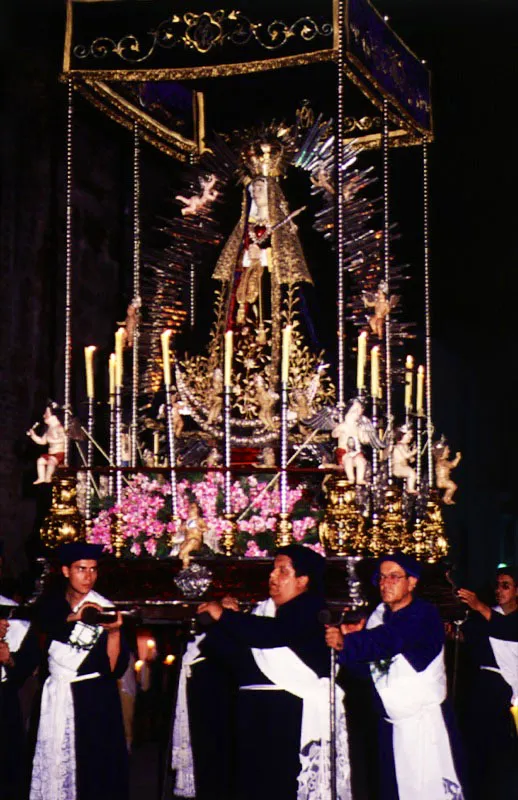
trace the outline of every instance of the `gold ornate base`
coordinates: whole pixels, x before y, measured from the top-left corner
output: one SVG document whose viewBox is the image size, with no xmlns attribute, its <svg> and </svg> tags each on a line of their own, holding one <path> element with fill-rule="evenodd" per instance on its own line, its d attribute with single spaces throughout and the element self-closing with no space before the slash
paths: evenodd
<svg viewBox="0 0 518 800">
<path fill-rule="evenodd" d="M 379 549 L 377 554 L 399 551 L 406 553 L 413 553 L 413 542 L 408 530 L 406 521 L 402 512 L 402 498 L 401 489 L 390 483 L 385 493 L 384 506 L 380 516 L 379 527 L 381 532 L 376 545 Z M 372 541 L 370 549 L 372 550 Z"/>
<path fill-rule="evenodd" d="M 417 556 L 417 549 L 421 558 L 429 563 L 435 563 L 448 554 L 448 544 L 444 532 L 444 524 L 439 495 L 435 492 L 431 492 L 427 502 L 424 517 L 416 524 L 413 535 Z"/>
<path fill-rule="evenodd" d="M 367 549 L 367 538 L 365 534 L 365 521 L 356 504 L 356 487 L 343 476 L 331 476 L 326 483 L 327 500 L 328 500 L 324 518 L 319 527 L 319 538 L 328 555 L 345 556 L 352 556 L 362 554 Z"/>
<path fill-rule="evenodd" d="M 238 528 L 235 515 L 231 513 L 226 513 L 223 515 L 226 522 L 229 523 L 226 527 L 221 537 L 220 544 L 222 553 L 226 556 L 229 557 L 235 554 Z"/>
<path fill-rule="evenodd" d="M 85 530 L 84 521 L 77 507 L 76 477 L 74 473 L 59 469 L 55 474 L 52 484 L 52 497 L 51 506 L 40 530 L 41 541 L 45 547 L 53 549 L 61 544 L 85 539 Z"/>
<path fill-rule="evenodd" d="M 275 544 L 276 548 L 287 546 L 293 542 L 292 529 L 292 524 L 289 518 L 289 514 L 285 512 L 281 512 L 278 516 L 276 528 L 276 535 Z"/>
<path fill-rule="evenodd" d="M 113 552 L 116 558 L 120 558 L 122 554 L 122 550 L 124 542 L 124 537 L 122 531 L 122 514 L 112 514 L 111 537 Z"/>
</svg>

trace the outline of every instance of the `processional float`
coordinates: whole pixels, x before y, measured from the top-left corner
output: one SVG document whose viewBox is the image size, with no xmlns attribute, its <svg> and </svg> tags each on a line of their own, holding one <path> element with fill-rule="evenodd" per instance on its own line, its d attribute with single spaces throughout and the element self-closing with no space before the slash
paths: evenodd
<svg viewBox="0 0 518 800">
<path fill-rule="evenodd" d="M 268 555 L 274 546 L 296 540 L 324 549 L 328 555 L 354 559 L 400 549 L 432 564 L 448 553 L 441 504 L 451 502 L 455 486 L 448 475 L 459 459 L 450 460 L 447 441 L 434 435 L 432 396 L 428 146 L 433 140 L 429 72 L 367 0 L 265 4 L 251 14 L 240 9 L 198 8 L 152 0 L 129 19 L 122 4 L 69 1 L 62 79 L 68 87 L 66 151 L 66 248 L 64 407 L 68 444 L 63 477 L 71 467 L 73 407 L 79 400 L 72 397 L 74 242 L 73 204 L 75 103 L 81 95 L 128 131 L 113 129 L 132 141 L 132 298 L 123 323 L 113 322 L 115 348 L 108 364 L 100 364 L 89 342 L 85 357 L 88 408 L 86 464 L 80 486 L 83 521 L 73 532 L 59 526 L 60 505 L 54 502 L 41 534 L 48 545 L 80 534 L 111 547 L 116 555 L 175 555 L 187 539 L 204 544 L 219 555 Z M 392 245 L 398 234 L 390 153 L 403 146 L 417 151 L 413 167 L 421 174 L 422 254 L 419 265 L 400 266 Z M 168 212 L 156 222 L 166 242 L 161 250 L 146 251 L 142 227 L 142 162 L 153 147 L 183 166 Z M 224 118 L 226 81 L 239 77 L 238 91 L 249 81 L 279 75 L 277 105 L 282 101 L 282 80 L 300 74 L 299 97 L 285 97 L 283 114 Z M 336 345 L 330 353 L 316 346 L 306 295 L 322 278 L 300 239 L 305 227 L 318 234 L 334 273 L 325 302 L 336 323 Z M 109 370 L 108 440 L 97 442 L 94 421 L 94 371 Z M 199 320 L 208 310 L 197 308 L 197 289 L 213 280 L 212 324 L 198 349 L 177 345 L 186 329 L 194 343 Z M 421 333 L 406 315 L 405 288 L 417 279 L 423 285 Z M 326 68 L 327 107 L 318 107 L 322 96 L 305 97 L 311 71 Z M 220 218 L 233 200 L 236 208 L 230 231 L 225 231 Z M 296 202 L 285 191 L 293 174 L 299 175 Z M 108 470 L 94 465 L 94 448 L 104 453 Z M 247 90 L 233 101 L 241 110 Z M 59 470 L 54 491 L 59 497 Z"/>
</svg>

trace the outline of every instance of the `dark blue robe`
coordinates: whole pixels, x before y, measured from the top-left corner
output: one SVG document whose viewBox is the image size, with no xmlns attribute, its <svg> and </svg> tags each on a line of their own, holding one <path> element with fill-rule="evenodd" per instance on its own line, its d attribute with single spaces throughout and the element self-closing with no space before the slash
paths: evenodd
<svg viewBox="0 0 518 800">
<path fill-rule="evenodd" d="M 419 598 L 414 598 L 409 605 L 395 612 L 386 607 L 384 613 L 383 624 L 375 628 L 345 635 L 343 650 L 338 655 L 339 663 L 352 670 L 370 672 L 369 664 L 375 662 L 388 665 L 391 659 L 399 654 L 403 655 L 413 668 L 418 672 L 425 670 L 441 651 L 445 639 L 444 626 L 436 608 Z M 386 721 L 387 713 L 378 693 L 374 692 L 377 711 L 379 718 L 378 730 L 379 736 L 379 800 L 398 800 L 398 793 L 394 761 L 392 735 L 394 726 Z M 441 706 L 449 738 L 457 774 L 462 783 L 463 777 L 463 768 L 460 743 L 449 703 L 445 701 Z"/>
<path fill-rule="evenodd" d="M 321 678 L 329 674 L 330 657 L 319 615 L 325 604 L 321 597 L 305 592 L 278 608 L 274 619 L 225 610 L 218 622 L 209 628 L 200 649 L 206 661 L 193 667 L 188 689 L 190 710 L 198 709 L 200 716 L 191 715 L 191 730 L 197 789 L 203 782 L 205 794 L 197 793 L 197 798 L 237 800 L 295 800 L 298 786 L 300 735 L 302 700 L 288 692 L 275 690 L 238 690 L 243 686 L 272 684 L 258 668 L 251 652 L 252 647 L 263 648 L 288 647 Z M 193 697 L 195 688 L 200 688 L 194 676 L 204 674 L 205 715 L 200 700 Z M 227 794 L 219 783 L 223 768 Z M 222 700 L 229 710 L 225 716 Z M 205 741 L 205 749 L 199 747 Z"/>
<path fill-rule="evenodd" d="M 100 677 L 71 684 L 75 716 L 76 776 L 77 800 L 127 800 L 129 793 L 128 758 L 117 679 L 124 675 L 129 659 L 129 651 L 121 633 L 121 651 L 112 673 L 106 649 L 107 633 L 103 632 L 78 669 L 78 675 L 100 672 Z M 37 621 L 27 636 L 16 660 L 17 675 L 19 679 L 33 670 L 42 657 L 42 679 L 46 678 L 46 654 L 52 641 L 67 642 L 75 623 L 67 623 L 66 618 L 72 611 L 62 592 L 42 601 Z"/>
<path fill-rule="evenodd" d="M 464 715 L 465 732 L 473 797 L 477 800 L 485 800 L 490 797 L 512 797 L 518 794 L 518 739 L 514 722 L 510 711 L 512 689 L 500 674 L 482 667 L 497 668 L 497 663 L 488 637 L 514 642 L 518 641 L 518 610 L 507 615 L 492 611 L 489 622 L 480 613 L 471 613 L 462 626 L 464 645 L 470 663 L 469 684 Z"/>
</svg>

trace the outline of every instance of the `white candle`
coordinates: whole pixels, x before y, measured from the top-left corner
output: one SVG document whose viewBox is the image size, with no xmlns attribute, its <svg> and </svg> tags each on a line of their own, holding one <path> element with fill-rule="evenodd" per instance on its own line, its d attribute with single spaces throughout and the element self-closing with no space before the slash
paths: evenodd
<svg viewBox="0 0 518 800">
<path fill-rule="evenodd" d="M 371 349 L 371 397 L 374 399 L 378 399 L 380 386 L 379 379 L 379 346 L 377 345 Z"/>
<path fill-rule="evenodd" d="M 172 332 L 169 328 L 161 334 L 162 355 L 163 361 L 163 367 L 164 383 L 167 388 L 171 385 L 171 375 L 170 354 L 169 345 Z"/>
<path fill-rule="evenodd" d="M 424 377 L 425 373 L 424 366 L 419 366 L 417 373 L 416 405 L 416 411 L 419 416 L 424 416 Z"/>
<path fill-rule="evenodd" d="M 116 354 L 111 352 L 109 359 L 109 393 L 110 397 L 109 400 L 111 406 L 114 402 L 115 389 L 116 381 Z"/>
<path fill-rule="evenodd" d="M 411 410 L 412 406 L 413 377 L 413 360 L 412 356 L 408 355 L 406 359 L 405 368 L 405 398 L 404 402 L 406 410 Z"/>
<path fill-rule="evenodd" d="M 365 331 L 359 335 L 358 340 L 357 369 L 357 389 L 360 390 L 365 388 L 365 371 L 366 357 L 367 335 Z"/>
<path fill-rule="evenodd" d="M 84 348 L 85 357 L 86 379 L 86 385 L 87 397 L 90 399 L 94 398 L 94 382 L 93 359 L 93 355 L 97 347 L 91 345 Z"/>
<path fill-rule="evenodd" d="M 282 355 L 281 378 L 282 383 L 288 383 L 289 365 L 291 341 L 292 326 L 288 325 L 283 329 L 282 340 Z"/>
<path fill-rule="evenodd" d="M 224 350 L 224 387 L 231 387 L 231 373 L 233 350 L 233 334 L 232 330 L 228 330 L 225 334 L 224 343 L 225 341 Z"/>
<path fill-rule="evenodd" d="M 116 358 L 115 367 L 115 384 L 117 388 L 122 388 L 123 382 L 123 351 L 125 336 L 125 329 L 121 327 L 115 332 L 115 354 Z"/>
</svg>

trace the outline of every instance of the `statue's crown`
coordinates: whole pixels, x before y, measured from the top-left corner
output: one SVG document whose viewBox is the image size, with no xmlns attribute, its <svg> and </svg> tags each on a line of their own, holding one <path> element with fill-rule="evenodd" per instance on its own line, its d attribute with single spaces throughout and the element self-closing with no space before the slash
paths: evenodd
<svg viewBox="0 0 518 800">
<path fill-rule="evenodd" d="M 260 176 L 269 177 L 278 177 L 284 172 L 286 167 L 285 160 L 286 157 L 285 148 L 280 141 L 259 141 L 252 142 L 243 150 L 242 155 L 243 166 L 246 172 L 252 179 Z"/>
</svg>

